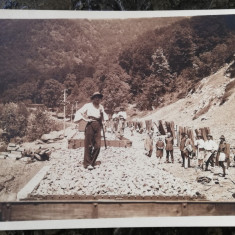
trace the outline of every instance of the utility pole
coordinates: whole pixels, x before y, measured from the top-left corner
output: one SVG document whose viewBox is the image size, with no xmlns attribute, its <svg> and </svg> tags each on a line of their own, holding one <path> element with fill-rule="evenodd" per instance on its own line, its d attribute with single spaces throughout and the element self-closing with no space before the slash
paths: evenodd
<svg viewBox="0 0 235 235">
<path fill-rule="evenodd" d="M 64 138 L 65 136 L 65 126 L 66 112 L 66 89 L 64 89 Z"/>
</svg>

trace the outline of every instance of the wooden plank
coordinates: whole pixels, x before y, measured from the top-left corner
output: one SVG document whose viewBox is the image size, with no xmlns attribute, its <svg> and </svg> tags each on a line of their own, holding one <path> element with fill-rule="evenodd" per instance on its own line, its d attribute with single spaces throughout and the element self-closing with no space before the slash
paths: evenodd
<svg viewBox="0 0 235 235">
<path fill-rule="evenodd" d="M 207 139 L 207 137 L 206 132 L 204 128 L 200 128 L 201 133 L 204 140 L 205 142 Z"/>
<path fill-rule="evenodd" d="M 132 146 L 132 142 L 129 140 L 125 138 L 126 139 L 118 140 L 106 140 L 106 142 L 107 146 L 114 147 L 130 147 Z M 84 147 L 84 139 L 72 139 L 68 141 L 68 148 L 70 149 L 74 149 Z M 102 147 L 105 146 L 103 138 L 101 141 L 101 145 Z"/>
<path fill-rule="evenodd" d="M 145 120 L 146 128 L 147 131 L 150 132 L 152 127 L 152 120 Z"/>
<path fill-rule="evenodd" d="M 136 200 L 132 201 L 112 200 L 88 200 L 84 201 L 44 201 L 22 202 L 8 202 L 0 203 L 1 213 L 0 221 L 18 221 L 41 220 L 77 219 L 100 218 L 116 218 L 139 217 L 148 217 L 171 216 L 214 216 L 235 215 L 235 202 L 202 202 L 180 201 L 156 201 L 150 200 L 146 201 Z"/>
<path fill-rule="evenodd" d="M 159 128 L 158 128 L 161 135 L 166 135 L 165 128 L 164 130 L 163 124 L 161 120 L 159 120 Z"/>
<path fill-rule="evenodd" d="M 172 135 L 174 139 L 176 138 L 175 131 L 175 126 L 173 121 L 170 122 L 170 127 Z"/>
<path fill-rule="evenodd" d="M 86 121 L 82 119 L 82 121 L 81 119 L 78 123 L 78 130 L 81 132 L 85 132 L 85 130 L 87 123 Z"/>
</svg>

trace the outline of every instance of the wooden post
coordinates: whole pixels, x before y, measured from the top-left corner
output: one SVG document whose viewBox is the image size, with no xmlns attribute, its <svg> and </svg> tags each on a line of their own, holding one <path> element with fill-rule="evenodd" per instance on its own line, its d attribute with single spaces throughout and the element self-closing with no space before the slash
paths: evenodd
<svg viewBox="0 0 235 235">
<path fill-rule="evenodd" d="M 73 121 L 73 105 L 72 103 L 71 114 L 71 124 Z"/>
</svg>

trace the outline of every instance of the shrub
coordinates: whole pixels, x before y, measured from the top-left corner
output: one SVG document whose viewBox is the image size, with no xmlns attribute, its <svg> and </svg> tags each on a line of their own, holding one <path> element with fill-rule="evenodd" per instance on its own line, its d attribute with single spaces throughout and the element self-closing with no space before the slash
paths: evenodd
<svg viewBox="0 0 235 235">
<path fill-rule="evenodd" d="M 29 141 L 33 141 L 40 138 L 43 134 L 46 134 L 52 131 L 54 126 L 54 122 L 50 119 L 48 114 L 41 108 L 40 108 L 36 110 L 36 112 L 31 114 L 29 118 L 29 121 L 27 133 L 27 138 Z"/>
<path fill-rule="evenodd" d="M 1 106 L 0 120 L 0 124 L 1 128 L 7 132 L 8 136 L 9 139 L 17 136 L 22 137 L 26 134 L 29 114 L 26 107 L 23 103 L 17 104 L 13 103 L 9 103 Z"/>
</svg>

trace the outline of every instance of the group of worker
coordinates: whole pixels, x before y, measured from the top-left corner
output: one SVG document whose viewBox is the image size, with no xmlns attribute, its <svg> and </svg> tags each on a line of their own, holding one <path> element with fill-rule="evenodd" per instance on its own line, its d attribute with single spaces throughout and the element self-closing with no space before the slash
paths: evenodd
<svg viewBox="0 0 235 235">
<path fill-rule="evenodd" d="M 104 129 L 103 123 L 109 120 L 108 116 L 105 112 L 101 102 L 103 95 L 96 91 L 91 97 L 91 102 L 86 104 L 76 112 L 74 122 L 76 122 L 82 119 L 88 122 L 85 129 L 85 137 L 84 161 L 83 163 L 85 168 L 91 170 L 101 162 L 96 161 L 100 151 L 101 143 L 101 130 Z M 208 171 L 209 163 L 213 167 L 215 163 L 223 168 L 223 176 L 225 176 L 225 168 L 224 163 L 228 158 L 227 144 L 223 135 L 220 138 L 219 146 L 214 142 L 212 137 L 209 133 L 205 142 L 200 134 L 197 137 L 197 139 L 194 144 L 186 133 L 182 133 L 181 140 L 179 146 L 181 152 L 182 162 L 182 166 L 186 168 L 190 167 L 190 160 L 194 154 L 196 149 L 196 155 L 198 162 L 198 167 L 202 169 L 205 164 L 205 170 Z M 164 149 L 166 152 L 166 163 L 174 163 L 174 139 L 171 133 L 168 132 L 164 140 L 162 137 L 158 137 L 156 144 L 156 156 L 159 160 L 160 164 L 163 157 Z M 111 125 L 111 131 L 119 137 L 123 137 L 127 117 L 123 107 L 119 109 L 115 109 L 110 121 Z M 153 128 L 149 131 L 147 131 L 147 136 L 145 140 L 145 148 L 147 151 L 146 156 L 151 157 L 153 150 Z M 131 135 L 133 135 L 134 129 L 134 125 L 130 126 Z"/>
<path fill-rule="evenodd" d="M 226 172 L 226 168 L 224 164 L 225 161 L 229 161 L 228 146 L 225 139 L 224 135 L 221 136 L 219 145 L 214 141 L 212 135 L 210 134 L 207 135 L 207 139 L 205 142 L 201 134 L 197 134 L 197 139 L 194 144 L 193 142 L 186 133 L 181 133 L 181 139 L 179 144 L 179 148 L 181 153 L 182 163 L 182 167 L 186 168 L 186 169 L 190 167 L 190 161 L 194 156 L 197 160 L 197 167 L 202 170 L 208 171 L 209 166 L 210 164 L 212 168 L 216 165 L 222 167 L 223 171 L 222 177 L 225 177 Z M 166 159 L 165 163 L 174 163 L 174 139 L 169 131 L 166 137 L 164 142 L 162 137 L 159 137 L 156 143 L 156 156 L 159 160 L 158 163 L 160 164 L 163 156 L 163 152 L 165 148 L 166 154 Z M 148 131 L 145 141 L 146 156 L 151 157 L 153 150 L 153 131 Z M 169 157 L 171 157 L 171 162 L 169 158 Z"/>
</svg>

